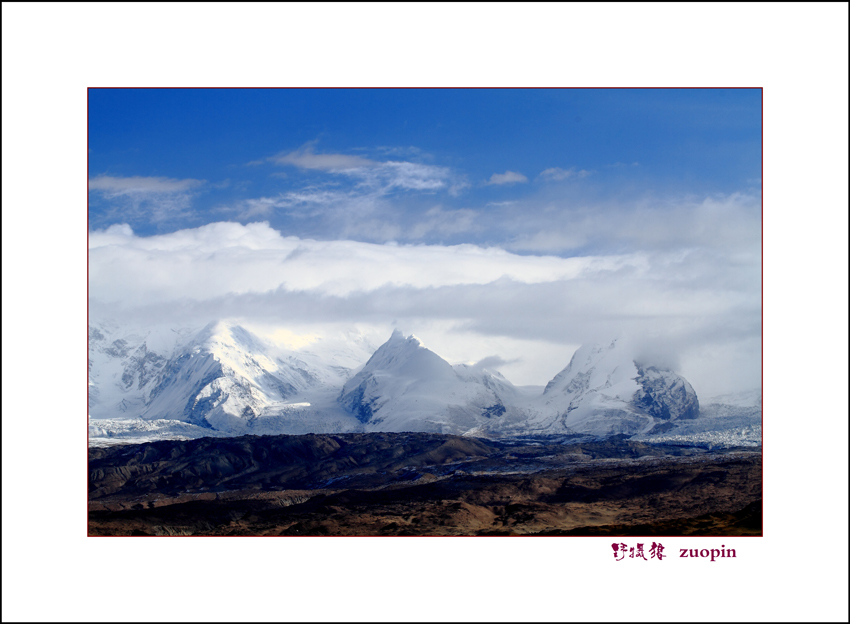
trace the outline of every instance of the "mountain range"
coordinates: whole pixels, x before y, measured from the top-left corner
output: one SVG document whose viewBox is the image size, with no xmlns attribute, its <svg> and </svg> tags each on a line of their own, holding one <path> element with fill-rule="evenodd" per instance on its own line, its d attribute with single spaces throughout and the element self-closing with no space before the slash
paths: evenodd
<svg viewBox="0 0 850 624">
<path fill-rule="evenodd" d="M 396 331 L 378 348 L 355 331 L 336 341 L 327 340 L 312 349 L 287 350 L 273 346 L 237 324 L 217 320 L 200 329 L 127 331 L 115 323 L 101 322 L 89 325 L 89 400 L 90 434 L 97 438 L 159 432 L 164 437 L 231 436 L 249 434 L 281 434 L 409 431 L 489 437 L 555 434 L 650 435 L 699 418 L 701 405 L 692 386 L 681 375 L 650 362 L 635 361 L 621 340 L 581 346 L 568 363 L 542 390 L 515 386 L 496 370 L 479 365 L 452 365 L 422 344 L 415 336 Z"/>
</svg>

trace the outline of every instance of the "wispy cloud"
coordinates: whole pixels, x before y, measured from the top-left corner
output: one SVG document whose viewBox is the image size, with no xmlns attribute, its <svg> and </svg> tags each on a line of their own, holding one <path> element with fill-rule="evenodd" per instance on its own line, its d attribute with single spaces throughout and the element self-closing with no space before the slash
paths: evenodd
<svg viewBox="0 0 850 624">
<path fill-rule="evenodd" d="M 528 178 L 524 175 L 520 173 L 511 171 L 507 171 L 502 174 L 493 174 L 487 183 L 490 185 L 499 185 L 519 183 L 523 183 L 528 182 Z"/>
<path fill-rule="evenodd" d="M 379 146 L 373 149 L 379 153 L 392 157 L 404 157 L 421 159 L 422 158 L 431 158 L 431 154 L 425 154 L 420 148 L 413 146 L 402 147 L 384 146 Z M 361 148 L 365 150 L 366 148 Z"/>
<path fill-rule="evenodd" d="M 457 197 L 467 189 L 471 187 L 471 184 L 467 180 L 465 176 L 460 177 L 455 179 L 453 183 L 449 186 L 448 191 L 449 195 L 453 197 Z"/>
<path fill-rule="evenodd" d="M 246 219 L 271 216 L 275 211 L 282 210 L 292 216 L 314 216 L 322 213 L 324 208 L 344 203 L 353 199 L 352 194 L 348 192 L 310 188 L 299 191 L 283 193 L 274 197 L 268 197 L 252 198 L 240 201 L 233 208 L 221 208 L 220 212 L 234 212 L 239 219 Z M 310 207 L 307 211 L 294 209 L 299 207 Z"/>
<path fill-rule="evenodd" d="M 539 176 L 540 179 L 551 181 L 559 181 L 571 178 L 583 178 L 589 176 L 592 172 L 585 170 L 576 170 L 575 168 L 565 169 L 555 167 L 544 170 Z"/>
<path fill-rule="evenodd" d="M 335 153 L 322 153 L 318 154 L 314 152 L 312 145 L 309 144 L 299 149 L 288 153 L 281 153 L 269 159 L 274 162 L 281 165 L 289 165 L 304 169 L 328 171 L 343 171 L 349 169 L 369 167 L 379 164 L 374 161 L 358 156 Z"/>
<path fill-rule="evenodd" d="M 161 177 L 143 177 L 139 176 L 127 177 L 116 177 L 102 175 L 89 180 L 89 190 L 98 191 L 109 197 L 115 197 L 123 195 L 141 195 L 164 194 L 185 193 L 202 185 L 205 181 L 193 179 L 176 179 Z"/>
<path fill-rule="evenodd" d="M 409 162 L 388 161 L 374 166 L 352 169 L 341 172 L 352 177 L 358 178 L 361 185 L 384 192 L 397 188 L 409 190 L 432 191 L 444 188 L 450 176 L 450 172 L 448 168 Z"/>
<path fill-rule="evenodd" d="M 481 359 L 473 365 L 473 368 L 481 370 L 486 369 L 497 370 L 502 367 L 519 362 L 518 358 L 507 360 L 497 355 L 491 355 Z"/>
<path fill-rule="evenodd" d="M 311 142 L 295 151 L 279 154 L 268 159 L 276 164 L 292 166 L 302 169 L 321 171 L 348 177 L 355 180 L 357 185 L 362 191 L 384 194 L 396 189 L 419 191 L 433 191 L 445 188 L 453 176 L 448 168 L 407 161 L 388 160 L 383 162 L 355 155 L 336 153 L 316 153 L 313 146 L 315 142 Z M 413 147 L 401 148 L 394 150 L 385 147 L 376 149 L 385 153 L 399 153 L 416 154 L 419 150 Z M 451 189 L 456 193 L 461 187 L 457 179 Z"/>
<path fill-rule="evenodd" d="M 735 193 L 730 195 L 704 198 L 654 198 L 625 202 L 606 202 L 601 204 L 581 205 L 570 199 L 520 202 L 518 209 L 497 209 L 503 231 L 513 231 L 513 237 L 504 247 L 519 252 L 568 254 L 585 252 L 604 253 L 640 250 L 712 249 L 729 253 L 746 253 L 753 250 L 760 254 L 761 222 L 760 197 L 756 194 Z"/>
<path fill-rule="evenodd" d="M 469 209 L 445 210 L 438 206 L 426 211 L 423 219 L 413 225 L 409 232 L 409 237 L 414 240 L 421 239 L 427 235 L 435 232 L 445 236 L 449 236 L 468 231 L 474 229 L 474 221 L 477 215 L 475 211 Z"/>
<path fill-rule="evenodd" d="M 467 185 L 464 178 L 453 173 L 449 168 L 416 162 L 390 160 L 382 162 L 359 156 L 335 153 L 316 153 L 313 142 L 294 151 L 277 155 L 266 160 L 279 164 L 326 174 L 322 177 L 310 176 L 309 185 L 275 195 L 241 200 L 232 205 L 219 207 L 216 212 L 232 215 L 239 220 L 262 218 L 298 220 L 299 232 L 310 231 L 307 235 L 319 237 L 354 237 L 362 240 L 384 242 L 402 237 L 408 240 L 420 240 L 426 236 L 447 235 L 467 230 L 471 224 L 472 211 L 449 211 L 440 218 L 433 213 L 423 214 L 428 208 L 416 195 L 427 196 L 443 190 L 455 197 Z M 413 195 L 400 210 L 393 197 L 401 193 Z M 285 174 L 290 189 L 302 179 L 296 174 Z M 416 148 L 409 147 L 399 151 L 414 153 Z M 389 148 L 375 150 L 389 152 Z"/>
<path fill-rule="evenodd" d="M 89 179 L 89 190 L 103 197 L 112 206 L 103 212 L 103 218 L 112 220 L 120 216 L 122 220 L 134 222 L 145 220 L 157 223 L 187 218 L 193 214 L 191 207 L 193 193 L 205 184 L 206 180 L 135 176 L 131 177 L 119 177 L 102 175 Z"/>
</svg>

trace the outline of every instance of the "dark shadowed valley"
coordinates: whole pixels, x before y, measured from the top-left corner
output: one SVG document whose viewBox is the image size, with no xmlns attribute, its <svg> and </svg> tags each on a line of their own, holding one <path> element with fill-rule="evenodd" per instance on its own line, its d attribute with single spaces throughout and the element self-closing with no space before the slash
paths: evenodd
<svg viewBox="0 0 850 624">
<path fill-rule="evenodd" d="M 711 451 L 701 448 L 636 442 L 615 437 L 602 441 L 570 436 L 498 440 L 419 433 L 372 433 L 252 436 L 157 442 L 89 449 L 89 534 L 96 535 L 761 535 L 761 452 L 752 448 Z"/>
</svg>

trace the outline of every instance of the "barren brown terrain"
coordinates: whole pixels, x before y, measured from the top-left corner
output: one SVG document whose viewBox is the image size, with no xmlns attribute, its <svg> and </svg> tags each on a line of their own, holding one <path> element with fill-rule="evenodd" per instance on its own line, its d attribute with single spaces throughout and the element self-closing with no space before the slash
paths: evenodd
<svg viewBox="0 0 850 624">
<path fill-rule="evenodd" d="M 715 451 L 677 446 L 652 445 L 619 439 L 583 443 L 566 438 L 499 441 L 431 434 L 397 433 L 284 436 L 248 436 L 240 438 L 172 441 L 89 449 L 89 534 L 94 535 L 671 535 L 761 535 L 761 452 L 750 449 Z"/>
</svg>

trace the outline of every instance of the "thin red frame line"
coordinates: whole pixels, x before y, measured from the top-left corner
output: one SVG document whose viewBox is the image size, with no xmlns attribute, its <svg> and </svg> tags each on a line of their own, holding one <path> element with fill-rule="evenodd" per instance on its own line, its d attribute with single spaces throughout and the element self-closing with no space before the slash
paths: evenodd
<svg viewBox="0 0 850 624">
<path fill-rule="evenodd" d="M 486 90 L 592 90 L 707 90 L 728 89 L 741 90 L 754 89 L 755 87 L 565 87 L 396 87 L 209 87 L 91 87 L 87 88 L 87 192 L 86 196 L 87 212 L 87 226 L 86 237 L 88 242 L 90 220 L 89 209 L 89 110 L 88 98 L 90 90 L 94 89 L 195 90 L 205 89 L 210 90 L 289 90 L 301 89 L 320 90 L 361 90 L 365 89 L 374 90 Z M 761 418 L 762 440 L 762 500 L 764 500 L 765 477 L 764 472 L 764 425 L 763 421 L 764 373 L 764 137 L 764 87 L 758 87 L 762 94 L 761 179 L 760 183 L 761 193 L 761 395 L 762 403 Z M 89 299 L 89 252 L 87 244 L 86 256 L 87 298 L 87 331 L 90 320 Z M 366 535 L 362 536 L 298 536 L 301 537 L 475 537 L 473 536 L 403 536 Z M 89 389 L 87 377 L 86 431 L 87 435 L 86 466 L 88 468 L 88 445 L 89 441 L 88 418 L 88 401 Z M 696 537 L 764 537 L 764 509 L 762 504 L 762 536 L 693 536 Z M 86 504 L 86 517 L 87 537 L 127 537 L 129 536 L 91 536 L 88 532 L 88 509 Z M 631 538 L 644 537 L 687 537 L 678 535 L 627 536 Z M 87 494 L 86 503 L 88 503 L 89 472 L 86 468 Z M 231 536 L 194 536 L 198 537 L 233 537 Z M 246 536 L 250 537 L 284 537 L 282 536 Z M 487 536 L 491 537 L 524 537 L 522 536 Z M 588 537 L 617 537 L 615 536 L 584 536 Z M 89 358 L 87 348 L 87 375 Z M 158 536 L 162 537 L 181 537 L 179 536 Z M 552 537 L 570 537 L 568 536 L 548 536 Z"/>
<path fill-rule="evenodd" d="M 86 449 L 86 483 L 87 487 L 86 494 L 86 534 L 90 537 L 89 524 L 88 500 L 90 489 L 90 472 L 88 468 L 89 427 L 88 428 L 89 412 L 89 398 L 90 389 L 88 375 L 90 363 L 88 336 L 88 328 L 90 324 L 89 293 L 90 286 L 89 281 L 90 268 L 89 267 L 89 241 L 90 219 L 89 199 L 90 155 L 90 131 L 89 127 L 90 123 L 90 114 L 89 95 L 90 87 L 86 92 L 87 116 L 86 159 L 87 162 L 86 191 L 86 238 L 87 242 L 86 249 L 86 289 L 87 299 L 86 303 L 87 313 L 87 322 L 86 326 L 87 334 L 87 348 L 86 352 L 87 356 L 87 372 L 86 387 L 87 391 L 86 412 L 86 436 L 87 440 Z"/>
<path fill-rule="evenodd" d="M 763 420 L 764 416 L 764 362 L 764 89 L 762 86 L 762 141 L 761 184 L 760 183 L 761 195 L 761 310 L 761 406 L 762 454 L 762 499 L 764 502 L 765 488 L 764 437 L 764 424 Z M 765 537 L 764 510 L 764 503 L 762 506 L 762 537 Z"/>
</svg>

